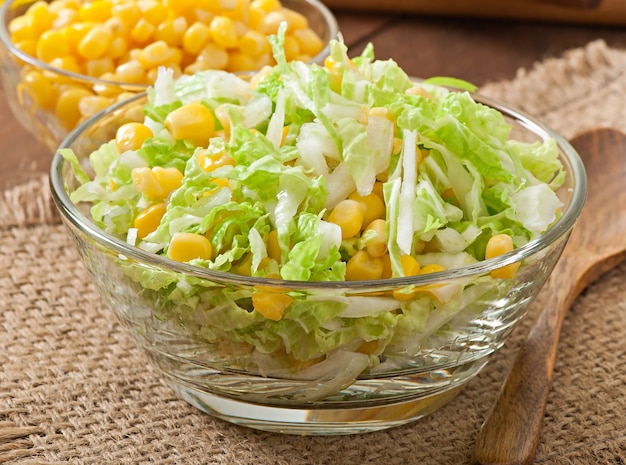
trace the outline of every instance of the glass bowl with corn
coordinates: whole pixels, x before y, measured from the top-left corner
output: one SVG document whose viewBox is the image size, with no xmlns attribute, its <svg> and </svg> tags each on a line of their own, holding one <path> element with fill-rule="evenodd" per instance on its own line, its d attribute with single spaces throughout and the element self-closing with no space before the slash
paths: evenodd
<svg viewBox="0 0 626 465">
<path fill-rule="evenodd" d="M 581 211 L 586 195 L 585 170 L 576 152 L 563 138 L 534 118 L 476 94 L 462 81 L 438 78 L 419 81 L 408 77 L 393 60 L 377 61 L 370 46 L 353 59 L 342 42 L 330 41 L 330 55 L 323 66 L 285 59 L 280 33 L 273 43 L 278 64 L 245 80 L 231 73 L 204 71 L 178 78 L 162 70 L 148 92 L 115 105 L 80 124 L 64 142 L 52 161 L 50 180 L 54 200 L 85 265 L 106 302 L 177 395 L 206 413 L 246 427 L 291 434 L 328 435 L 376 431 L 414 421 L 439 409 L 460 392 L 506 341 L 550 274 Z"/>
<path fill-rule="evenodd" d="M 9 105 L 19 121 L 40 141 L 53 152 L 76 124 L 112 104 L 144 90 L 153 83 L 159 66 L 170 67 L 176 75 L 193 73 L 198 70 L 217 69 L 246 74 L 273 63 L 267 36 L 276 32 L 280 22 L 285 21 L 289 24 L 286 52 L 288 58 L 321 63 L 327 54 L 327 43 L 339 33 L 335 16 L 319 0 L 195 0 L 180 2 L 159 0 L 6 0 L 0 9 L 0 55 L 1 77 Z"/>
</svg>

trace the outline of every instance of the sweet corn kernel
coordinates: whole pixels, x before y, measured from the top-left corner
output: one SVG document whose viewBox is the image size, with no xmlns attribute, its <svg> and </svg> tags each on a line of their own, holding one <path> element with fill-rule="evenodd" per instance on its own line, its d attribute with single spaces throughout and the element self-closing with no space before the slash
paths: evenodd
<svg viewBox="0 0 626 465">
<path fill-rule="evenodd" d="M 420 274 L 420 266 L 416 259 L 410 255 L 401 255 L 401 262 L 403 270 L 403 276 L 414 276 Z M 404 288 L 402 289 L 397 289 L 393 291 L 393 295 L 396 300 L 404 301 L 409 300 L 415 296 L 419 289 L 415 288 L 411 289 Z"/>
<path fill-rule="evenodd" d="M 179 16 L 174 18 L 166 20 L 160 24 L 158 26 L 154 34 L 155 40 L 162 40 L 170 46 L 175 47 L 181 46 L 184 35 L 188 27 L 188 23 L 185 17 Z"/>
<path fill-rule="evenodd" d="M 382 277 L 383 269 L 383 261 L 377 257 L 372 257 L 364 250 L 362 250 L 357 252 L 354 256 L 349 259 L 346 265 L 346 280 L 350 281 L 363 280 L 370 280 L 379 279 Z"/>
<path fill-rule="evenodd" d="M 167 255 L 170 259 L 182 262 L 188 262 L 195 259 L 211 260 L 213 252 L 211 243 L 206 236 L 199 234 L 184 232 L 175 232 L 169 244 Z"/>
<path fill-rule="evenodd" d="M 365 196 L 362 196 L 355 192 L 350 194 L 348 198 L 358 202 L 363 212 L 363 224 L 367 225 L 376 219 L 384 218 L 386 211 L 385 203 L 383 201 L 378 195 L 373 192 Z"/>
<path fill-rule="evenodd" d="M 55 58 L 63 57 L 70 54 L 70 47 L 66 36 L 61 31 L 53 30 L 46 30 L 41 36 L 37 44 L 37 58 L 48 63 Z"/>
<path fill-rule="evenodd" d="M 197 146 L 206 147 L 215 130 L 214 119 L 213 115 L 209 109 L 199 102 L 192 102 L 175 110 L 168 115 L 165 120 L 165 126 L 173 137 L 178 140 L 189 140 Z"/>
<path fill-rule="evenodd" d="M 321 52 L 324 47 L 324 45 L 321 39 L 311 28 L 308 27 L 303 29 L 297 29 L 290 32 L 298 40 L 300 47 L 301 53 L 309 55 L 312 57 L 316 55 Z"/>
<path fill-rule="evenodd" d="M 173 167 L 164 167 L 156 166 L 151 169 L 156 179 L 161 186 L 167 197 L 172 191 L 173 191 L 179 188 L 182 184 L 183 175 L 177 168 Z"/>
<path fill-rule="evenodd" d="M 86 96 L 81 99 L 79 103 L 79 110 L 82 119 L 84 119 L 94 115 L 98 112 L 103 110 L 108 107 L 112 103 L 110 98 L 101 96 L 94 95 L 90 96 Z"/>
<path fill-rule="evenodd" d="M 269 257 L 279 263 L 281 263 L 282 259 L 282 250 L 279 244 L 278 239 L 278 234 L 277 230 L 273 230 L 269 233 L 266 246 L 267 250 L 268 257 Z"/>
<path fill-rule="evenodd" d="M 211 153 L 206 150 L 199 150 L 196 155 L 199 166 L 206 172 L 211 172 L 216 169 L 220 167 L 228 165 L 235 166 L 235 161 L 225 152 L 216 153 Z"/>
<path fill-rule="evenodd" d="M 256 69 L 256 62 L 255 58 L 248 54 L 244 53 L 239 50 L 234 50 L 229 53 L 227 68 L 228 72 L 237 72 L 248 71 Z"/>
<path fill-rule="evenodd" d="M 202 49 L 211 38 L 211 34 L 209 26 L 202 22 L 194 22 L 185 32 L 183 36 L 182 43 L 183 50 L 188 53 L 194 55 L 198 55 Z"/>
<path fill-rule="evenodd" d="M 80 19 L 84 21 L 103 22 L 111 17 L 112 3 L 107 0 L 98 0 L 96 1 L 88 2 L 81 5 L 78 11 Z"/>
<path fill-rule="evenodd" d="M 151 40 L 154 34 L 156 29 L 154 25 L 144 18 L 140 18 L 131 31 L 131 37 L 136 43 L 144 44 Z"/>
<path fill-rule="evenodd" d="M 511 236 L 504 234 L 497 234 L 490 238 L 487 244 L 485 252 L 485 259 L 493 258 L 512 251 L 514 248 L 513 242 Z M 520 262 L 516 262 L 491 271 L 490 275 L 495 278 L 508 279 L 514 278 L 521 264 Z"/>
<path fill-rule="evenodd" d="M 148 69 L 168 64 L 172 62 L 173 57 L 170 49 L 168 45 L 165 41 L 159 40 L 148 45 L 137 53 L 136 60 L 142 65 L 144 69 Z"/>
<path fill-rule="evenodd" d="M 121 64 L 116 68 L 114 78 L 119 81 L 129 83 L 142 83 L 145 79 L 145 72 L 144 68 L 138 60 L 133 59 Z"/>
<path fill-rule="evenodd" d="M 58 120 L 64 129 L 69 130 L 75 127 L 77 123 L 81 120 L 81 115 L 79 107 L 81 99 L 93 95 L 91 92 L 83 88 L 74 87 L 70 87 L 60 94 L 55 106 L 55 113 Z"/>
<path fill-rule="evenodd" d="M 361 230 L 363 223 L 363 212 L 358 202 L 348 199 L 346 199 L 338 203 L 331 212 L 328 218 L 329 222 L 336 224 L 341 228 L 342 234 L 342 239 L 344 239 L 356 236 Z"/>
<path fill-rule="evenodd" d="M 103 25 L 95 25 L 85 35 L 78 45 L 78 53 L 84 58 L 90 60 L 96 59 L 102 57 L 106 52 L 110 46 L 113 39 L 113 35 L 111 31 Z"/>
<path fill-rule="evenodd" d="M 131 173 L 132 180 L 138 192 L 156 199 L 164 199 L 167 195 L 164 189 L 159 182 L 154 173 L 149 167 L 143 167 L 139 168 L 134 168 Z"/>
<path fill-rule="evenodd" d="M 257 29 L 264 34 L 269 35 L 277 34 L 280 24 L 287 21 L 285 14 L 279 10 L 269 12 L 263 17 L 262 17 Z"/>
<path fill-rule="evenodd" d="M 212 39 L 218 45 L 226 49 L 237 47 L 239 38 L 233 21 L 229 18 L 225 16 L 216 16 L 211 22 L 209 26 Z"/>
<path fill-rule="evenodd" d="M 386 222 L 384 219 L 375 219 L 367 225 L 363 232 L 363 236 L 370 235 L 372 236 L 366 240 L 365 246 L 368 253 L 373 257 L 381 257 L 387 253 L 387 245 Z"/>
<path fill-rule="evenodd" d="M 135 122 L 130 122 L 119 127 L 116 133 L 116 145 L 118 153 L 122 153 L 128 150 L 136 150 L 140 148 L 146 139 L 153 137 L 152 130 L 143 124 Z"/>
<path fill-rule="evenodd" d="M 239 43 L 239 47 L 241 51 L 250 55 L 256 57 L 262 54 L 271 52 L 271 45 L 268 40 L 267 36 L 256 30 L 251 29 L 247 31 L 242 35 Z"/>
<path fill-rule="evenodd" d="M 154 25 L 158 25 L 167 19 L 168 15 L 168 9 L 162 2 L 154 0 L 138 0 L 137 5 L 141 11 L 141 16 Z"/>
<path fill-rule="evenodd" d="M 87 75 L 95 77 L 99 77 L 103 75 L 108 73 L 112 73 L 115 71 L 115 67 L 114 63 L 112 59 L 108 57 L 101 57 L 103 58 L 93 59 L 87 60 L 85 64 L 85 70 Z"/>
<path fill-rule="evenodd" d="M 75 73 L 79 74 L 83 73 L 81 67 L 77 61 L 73 56 L 65 56 L 63 57 L 56 58 L 50 61 L 50 65 L 56 68 L 62 69 L 66 71 Z"/>
<path fill-rule="evenodd" d="M 30 97 L 43 109 L 49 109 L 54 108 L 56 99 L 56 92 L 49 79 L 40 72 L 35 70 L 25 73 L 22 79 L 25 88 Z"/>
<path fill-rule="evenodd" d="M 293 303 L 294 299 L 287 294 L 277 292 L 265 291 L 257 291 L 252 296 L 252 301 L 254 309 L 268 319 L 275 321 L 279 321 L 283 316 L 288 307 Z"/>
<path fill-rule="evenodd" d="M 147 208 L 138 214 L 135 219 L 133 225 L 137 230 L 137 236 L 142 239 L 157 229 L 162 219 L 166 212 L 166 203 L 158 203 Z"/>
</svg>

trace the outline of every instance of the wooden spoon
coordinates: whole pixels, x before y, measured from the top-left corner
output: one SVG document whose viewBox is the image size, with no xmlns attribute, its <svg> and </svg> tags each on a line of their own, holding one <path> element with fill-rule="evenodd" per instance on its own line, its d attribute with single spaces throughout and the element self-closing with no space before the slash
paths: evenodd
<svg viewBox="0 0 626 465">
<path fill-rule="evenodd" d="M 528 464 L 532 462 L 539 439 L 552 377 L 561 327 L 566 312 L 583 289 L 596 279 L 626 258 L 626 190 L 624 184 L 626 177 L 626 135 L 611 129 L 597 129 L 583 134 L 571 141 L 585 163 L 588 179 L 588 199 L 563 253 L 543 291 L 548 295 L 546 305 L 521 348 L 500 393 L 497 401 L 478 434 L 472 459 L 472 464 L 491 465 Z"/>
</svg>

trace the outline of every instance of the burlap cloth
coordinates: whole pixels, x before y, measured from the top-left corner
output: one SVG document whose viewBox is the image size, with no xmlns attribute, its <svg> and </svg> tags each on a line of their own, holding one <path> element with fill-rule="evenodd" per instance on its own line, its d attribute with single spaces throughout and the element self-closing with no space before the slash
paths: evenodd
<svg viewBox="0 0 626 465">
<path fill-rule="evenodd" d="M 300 437 L 266 433 L 231 425 L 199 412 L 174 396 L 104 305 L 85 272 L 51 203 L 45 178 L 3 193 L 0 201 L 0 461 L 10 464 L 113 463 L 296 465 L 325 464 L 467 464 L 477 432 L 496 395 L 519 344 L 540 307 L 541 298 L 505 347 L 467 388 L 442 410 L 418 422 L 386 431 L 352 436 L 326 437 Z M 625 464 L 626 453 L 626 265 L 613 270 L 579 297 L 566 319 L 536 463 L 581 464 Z M 569 138 L 593 126 L 626 128 L 626 52 L 610 49 L 600 40 L 520 71 L 513 81 L 485 85 L 481 93 L 503 100 L 539 117 Z"/>
</svg>

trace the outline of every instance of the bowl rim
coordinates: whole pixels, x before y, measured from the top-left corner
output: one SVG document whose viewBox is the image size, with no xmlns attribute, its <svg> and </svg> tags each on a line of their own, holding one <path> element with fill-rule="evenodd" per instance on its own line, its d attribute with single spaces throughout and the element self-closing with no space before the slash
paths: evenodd
<svg viewBox="0 0 626 465">
<path fill-rule="evenodd" d="M 478 102 L 494 108 L 543 139 L 553 138 L 569 165 L 573 185 L 570 189 L 572 196 L 564 213 L 547 231 L 513 251 L 461 267 L 421 275 L 371 280 L 347 281 L 295 281 L 270 278 L 250 277 L 228 272 L 216 271 L 177 261 L 143 250 L 105 232 L 88 219 L 71 201 L 63 183 L 62 172 L 65 162 L 57 150 L 52 158 L 49 174 L 49 183 L 53 200 L 60 212 L 63 220 L 67 221 L 100 244 L 124 257 L 174 272 L 212 281 L 232 284 L 256 286 L 260 285 L 331 291 L 348 290 L 366 291 L 422 285 L 485 274 L 493 270 L 522 260 L 544 249 L 570 233 L 581 213 L 586 201 L 587 191 L 587 177 L 583 162 L 575 148 L 565 138 L 538 119 L 521 110 L 512 107 L 498 100 L 474 92 L 471 97 Z M 83 122 L 69 133 L 58 149 L 69 148 L 82 132 L 97 121 L 117 111 L 122 107 L 138 102 L 147 96 L 147 92 L 142 92 L 102 110 Z"/>
<path fill-rule="evenodd" d="M 74 72 L 55 67 L 17 48 L 12 41 L 8 29 L 7 15 L 11 9 L 25 6 L 25 0 L 7 0 L 0 4 L 0 41 L 6 48 L 11 55 L 30 65 L 61 76 L 93 85 L 121 86 L 125 91 L 141 92 L 151 86 L 148 84 L 128 83 L 120 81 L 108 80 Z M 321 63 L 330 53 L 330 42 L 339 35 L 339 26 L 336 18 L 332 11 L 320 0 L 281 0 L 281 4 L 294 4 L 299 3 L 308 4 L 317 10 L 322 16 L 329 30 L 329 39 L 322 50 L 315 56 L 311 58 L 310 62 Z M 251 75 L 259 70 L 251 70 L 234 73 L 241 76 Z M 31 5 L 38 0 L 29 0 Z M 49 3 L 54 0 L 44 0 Z"/>
</svg>

